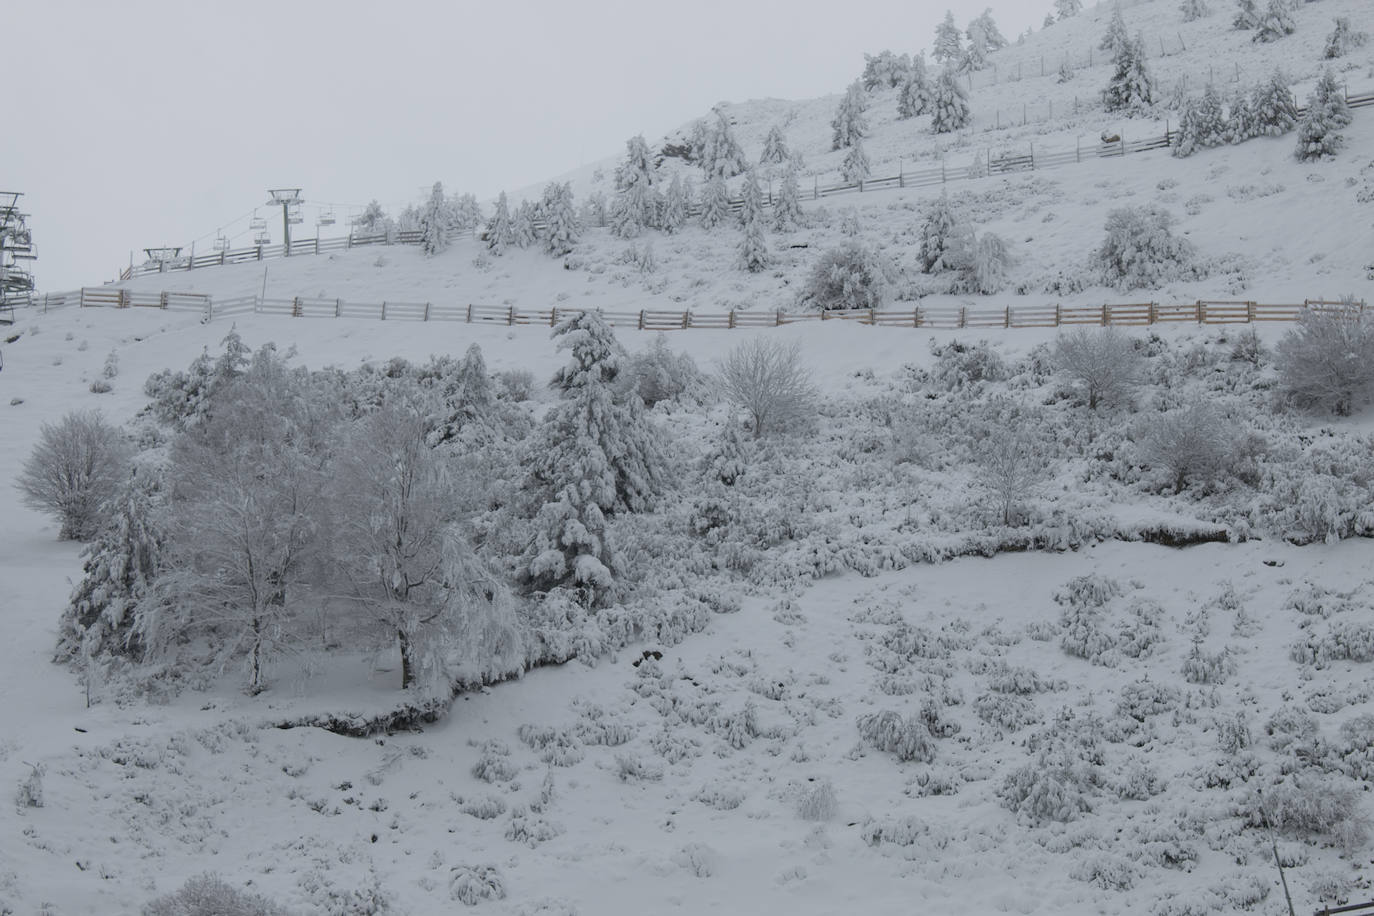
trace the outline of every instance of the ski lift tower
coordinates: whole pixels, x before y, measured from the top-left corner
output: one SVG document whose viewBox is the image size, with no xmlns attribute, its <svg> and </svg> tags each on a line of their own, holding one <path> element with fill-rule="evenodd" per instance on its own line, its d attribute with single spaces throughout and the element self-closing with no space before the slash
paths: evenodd
<svg viewBox="0 0 1374 916">
<path fill-rule="evenodd" d="M 32 274 L 21 262 L 36 259 L 31 233 L 26 224 L 26 215 L 19 211 L 18 202 L 22 192 L 0 192 L 0 322 L 12 323 L 14 306 L 31 304 L 34 281 Z"/>
<path fill-rule="evenodd" d="M 291 243 L 290 226 L 293 222 L 300 222 L 300 218 L 292 212 L 302 204 L 301 189 L 294 188 L 292 189 L 275 189 L 269 190 L 271 198 L 266 205 L 281 205 L 283 213 L 283 229 L 284 233 L 283 256 L 289 256 Z"/>
</svg>

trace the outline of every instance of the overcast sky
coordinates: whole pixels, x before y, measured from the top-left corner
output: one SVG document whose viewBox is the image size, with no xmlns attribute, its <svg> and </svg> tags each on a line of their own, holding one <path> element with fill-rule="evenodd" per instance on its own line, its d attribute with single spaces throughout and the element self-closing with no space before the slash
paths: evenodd
<svg viewBox="0 0 1374 916">
<path fill-rule="evenodd" d="M 307 201 L 305 236 L 314 235 L 315 203 L 337 203 L 338 224 L 323 234 L 345 233 L 343 206 L 378 199 L 391 210 L 413 201 L 435 181 L 489 200 L 501 190 L 523 188 L 622 150 L 625 139 L 642 132 L 651 142 L 721 102 L 770 97 L 801 100 L 839 92 L 862 71 L 863 53 L 928 51 L 938 22 L 949 8 L 962 28 L 989 3 L 904 0 L 698 0 L 688 3 L 637 3 L 608 0 L 366 3 L 353 0 L 216 3 L 42 0 L 6 9 L 7 118 L 0 162 L 0 190 L 22 191 L 40 258 L 33 266 L 41 290 L 57 291 L 108 281 L 144 247 L 172 243 L 210 252 L 217 230 L 256 208 L 267 218 L 266 188 L 300 186 Z M 1007 39 L 1042 21 L 1053 0 L 1002 0 L 992 5 L 994 19 Z M 251 244 L 245 221 L 232 225 L 236 247 Z"/>
</svg>

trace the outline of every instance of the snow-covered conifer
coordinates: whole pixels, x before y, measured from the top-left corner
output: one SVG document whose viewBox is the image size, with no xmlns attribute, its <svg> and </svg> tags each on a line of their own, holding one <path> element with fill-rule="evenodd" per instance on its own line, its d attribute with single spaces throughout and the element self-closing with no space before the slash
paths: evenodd
<svg viewBox="0 0 1374 916">
<path fill-rule="evenodd" d="M 1348 17 L 1335 17 L 1335 26 L 1332 33 L 1328 36 L 1324 50 L 1324 58 L 1332 59 L 1344 56 L 1350 51 L 1365 44 L 1368 37 L 1366 33 L 1352 28 Z"/>
<path fill-rule="evenodd" d="M 981 34 L 981 25 L 975 21 L 969 25 L 970 42 L 965 48 L 959 60 L 958 67 L 961 72 L 969 73 L 985 69 L 988 65 L 986 43 Z"/>
<path fill-rule="evenodd" d="M 923 54 L 918 54 L 913 58 L 899 93 L 897 107 L 899 118 L 904 119 L 915 117 L 927 111 L 932 89 Z"/>
<path fill-rule="evenodd" d="M 1225 141 L 1232 144 L 1240 143 L 1259 135 L 1262 131 L 1257 116 L 1254 91 L 1248 93 L 1241 89 L 1237 89 L 1231 100 L 1227 113 L 1224 132 Z"/>
<path fill-rule="evenodd" d="M 970 110 L 967 98 L 967 92 L 954 68 L 946 65 L 934 82 L 928 107 L 932 120 L 932 130 L 937 133 L 948 133 L 961 129 L 970 122 Z"/>
<path fill-rule="evenodd" d="M 1115 57 L 1131 41 L 1119 2 L 1113 5 L 1113 12 L 1109 22 L 1108 29 L 1099 42 L 1098 49 L 1107 51 Z"/>
<path fill-rule="evenodd" d="M 383 209 L 376 199 L 372 199 L 367 205 L 359 216 L 354 220 L 353 227 L 357 234 L 364 236 L 371 236 L 386 233 L 391 222 Z"/>
<path fill-rule="evenodd" d="M 716 120 L 714 127 L 706 132 L 700 159 L 702 168 L 708 178 L 715 177 L 727 179 L 743 173 L 748 166 L 742 149 L 735 136 L 729 120 L 722 108 L 717 108 L 715 112 Z"/>
<path fill-rule="evenodd" d="M 956 212 L 947 194 L 942 192 L 922 224 L 919 257 L 923 272 L 930 273 L 965 270 L 971 263 L 973 255 L 973 234 L 964 221 Z"/>
<path fill-rule="evenodd" d="M 952 11 L 947 11 L 946 16 L 937 26 L 934 43 L 933 57 L 936 61 L 947 64 L 956 64 L 962 56 L 962 35 L 955 22 Z"/>
<path fill-rule="evenodd" d="M 801 297 L 802 303 L 824 310 L 871 309 L 879 308 L 885 300 L 892 272 L 890 264 L 881 253 L 855 240 L 849 240 L 825 252 L 810 273 Z"/>
<path fill-rule="evenodd" d="M 831 123 L 832 129 L 832 150 L 846 149 L 868 134 L 868 126 L 865 112 L 868 106 L 867 96 L 860 81 L 855 81 L 848 88 Z"/>
<path fill-rule="evenodd" d="M 452 371 L 442 373 L 437 400 L 425 418 L 425 443 L 432 448 L 456 440 L 466 431 L 479 426 L 489 427 L 494 423 L 496 400 L 490 376 L 480 346 L 474 343 L 468 347 L 462 359 L 452 366 Z M 445 356 L 445 365 L 452 365 L 451 360 Z"/>
<path fill-rule="evenodd" d="M 762 153 L 759 161 L 761 165 L 780 165 L 786 163 L 790 157 L 790 153 L 780 126 L 775 124 L 770 127 L 765 139 Z"/>
<path fill-rule="evenodd" d="M 986 8 L 983 12 L 971 22 L 966 34 L 972 44 L 975 40 L 975 26 L 979 41 L 982 45 L 985 52 L 992 52 L 1007 47 L 1009 43 L 996 24 L 993 18 L 991 8 Z"/>
<path fill-rule="evenodd" d="M 727 186 L 723 178 L 716 176 L 707 181 L 703 190 L 699 220 L 702 227 L 708 229 L 712 228 L 726 221 L 731 216 L 731 209 Z"/>
<path fill-rule="evenodd" d="M 449 211 L 450 227 L 455 229 L 462 230 L 472 229 L 484 222 L 484 215 L 480 204 L 473 193 L 467 192 L 460 194 L 455 194 L 449 204 Z"/>
<path fill-rule="evenodd" d="M 1298 123 L 1298 107 L 1285 74 L 1276 68 L 1267 80 L 1255 87 L 1252 104 L 1256 134 L 1279 136 L 1295 128 Z"/>
<path fill-rule="evenodd" d="M 1256 25 L 1256 34 L 1252 37 L 1253 41 L 1266 43 L 1276 41 L 1291 34 L 1296 30 L 1289 4 L 1289 0 L 1270 0 L 1268 7 Z"/>
<path fill-rule="evenodd" d="M 1001 237 L 991 232 L 985 232 L 976 239 L 965 285 L 973 291 L 985 295 L 990 295 L 1001 291 L 1006 283 L 1006 275 L 1013 261 L 1009 247 Z"/>
<path fill-rule="evenodd" d="M 873 57 L 865 53 L 865 67 L 860 80 L 866 90 L 875 90 L 900 86 L 904 82 L 907 70 L 910 66 L 910 57 L 905 54 L 899 56 L 887 49 Z"/>
<path fill-rule="evenodd" d="M 1068 59 L 1066 58 L 1062 61 L 1057 74 L 1056 81 L 1061 84 L 1068 82 L 1074 78 L 1074 71 Z"/>
<path fill-rule="evenodd" d="M 435 182 L 431 194 L 419 215 L 419 229 L 422 234 L 420 243 L 422 252 L 431 256 L 444 250 L 448 246 L 447 231 L 450 221 L 449 205 L 444 195 L 442 182 Z"/>
<path fill-rule="evenodd" d="M 674 173 L 663 199 L 663 205 L 660 221 L 660 228 L 669 233 L 673 233 L 679 230 L 685 223 L 687 216 L 687 205 L 683 183 L 680 174 Z"/>
<path fill-rule="evenodd" d="M 804 219 L 800 206 L 800 193 L 797 170 L 794 163 L 789 162 L 782 179 L 778 193 L 773 201 L 772 228 L 778 232 L 785 232 L 795 228 L 803 223 Z"/>
<path fill-rule="evenodd" d="M 527 248 L 534 244 L 538 236 L 535 224 L 538 217 L 536 205 L 530 201 L 526 200 L 521 202 L 516 208 L 511 221 L 514 243 L 521 248 Z"/>
<path fill-rule="evenodd" d="M 615 177 L 616 195 L 611 205 L 609 216 L 612 232 L 620 238 L 635 238 L 646 228 L 657 226 L 660 205 L 657 193 L 653 187 L 654 182 L 652 157 L 643 135 L 638 135 L 627 141 L 626 159 L 617 167 Z"/>
<path fill-rule="evenodd" d="M 840 174 L 843 180 L 852 184 L 860 184 L 871 174 L 871 164 L 865 150 L 861 139 L 854 140 L 840 167 Z"/>
<path fill-rule="evenodd" d="M 1082 0 L 1054 0 L 1054 4 L 1057 16 L 1060 21 L 1074 16 L 1081 12 L 1083 8 Z"/>
<path fill-rule="evenodd" d="M 502 191 L 499 195 L 491 218 L 486 225 L 485 234 L 488 248 L 495 254 L 501 255 L 508 246 L 516 243 L 516 237 L 511 217 L 506 193 Z"/>
<path fill-rule="evenodd" d="M 571 252 L 581 235 L 581 228 L 578 222 L 570 183 L 551 182 L 545 188 L 539 209 L 539 214 L 544 223 L 543 236 L 545 249 L 551 256 L 560 257 Z"/>
<path fill-rule="evenodd" d="M 1140 113 L 1148 110 L 1154 102 L 1155 84 L 1147 64 L 1143 37 L 1138 35 L 1134 40 L 1127 40 L 1115 54 L 1113 75 L 1103 94 L 1104 107 L 1109 111 L 1124 111 L 1128 113 Z"/>
<path fill-rule="evenodd" d="M 1106 283 L 1121 289 L 1154 288 L 1184 277 L 1191 268 L 1194 251 L 1191 242 L 1172 233 L 1173 217 L 1169 212 L 1153 205 L 1140 207 L 1125 207 L 1109 210 L 1105 227 L 1106 233 L 1103 244 L 1093 255 Z"/>
<path fill-rule="evenodd" d="M 1339 131 L 1351 122 L 1351 114 L 1342 88 L 1336 81 L 1334 72 L 1328 69 L 1319 80 L 1308 100 L 1307 110 L 1298 126 L 1298 138 L 1297 157 L 1301 160 L 1318 159 L 1334 155 L 1343 144 L 1343 138 Z"/>
<path fill-rule="evenodd" d="M 1219 146 L 1227 141 L 1227 124 L 1220 96 L 1214 85 L 1209 84 L 1200 97 L 1190 98 L 1186 104 L 1180 120 L 1178 134 L 1174 142 L 1173 155 L 1180 157 L 1189 156 L 1198 149 Z"/>
<path fill-rule="evenodd" d="M 1185 22 L 1190 22 L 1210 15 L 1211 10 L 1206 0 L 1181 0 L 1180 7 L 1180 11 Z"/>
<path fill-rule="evenodd" d="M 739 250 L 739 264 L 742 269 L 755 273 L 765 269 L 771 261 L 764 235 L 764 222 L 761 192 L 755 172 L 751 169 L 746 175 L 743 187 L 742 203 L 740 217 L 744 234 Z"/>
<path fill-rule="evenodd" d="M 1260 22 L 1261 14 L 1256 4 L 1256 0 L 1235 0 L 1237 9 L 1236 13 L 1233 19 L 1233 28 L 1240 30 L 1248 30 L 1256 28 Z"/>
</svg>

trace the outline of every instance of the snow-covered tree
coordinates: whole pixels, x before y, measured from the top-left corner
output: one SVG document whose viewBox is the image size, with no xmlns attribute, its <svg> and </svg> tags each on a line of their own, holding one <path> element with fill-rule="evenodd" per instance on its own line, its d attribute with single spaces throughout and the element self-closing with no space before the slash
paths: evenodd
<svg viewBox="0 0 1374 916">
<path fill-rule="evenodd" d="M 1007 273 L 1014 262 L 1008 244 L 999 236 L 990 232 L 984 232 L 976 238 L 966 280 L 964 286 L 972 291 L 985 295 L 991 295 L 1000 291 L 1005 287 Z"/>
<path fill-rule="evenodd" d="M 982 37 L 980 24 L 976 21 L 969 26 L 970 42 L 965 48 L 959 60 L 958 67 L 961 72 L 969 73 L 985 69 L 988 65 L 986 41 Z"/>
<path fill-rule="evenodd" d="M 391 225 L 391 221 L 377 200 L 373 199 L 367 204 L 362 213 L 353 221 L 353 228 L 356 233 L 363 236 L 371 236 L 387 233 Z"/>
<path fill-rule="evenodd" d="M 722 360 L 719 373 L 721 389 L 729 401 L 748 415 L 755 439 L 770 433 L 796 431 L 810 424 L 815 414 L 818 393 L 801 358 L 799 345 L 795 342 L 788 344 L 758 336 L 735 346 Z"/>
<path fill-rule="evenodd" d="M 971 22 L 966 32 L 970 43 L 977 43 L 981 44 L 985 52 L 992 52 L 1007 47 L 1009 43 L 996 24 L 993 18 L 991 8 L 986 8 L 983 12 Z M 977 41 L 975 42 L 975 34 L 977 34 Z"/>
<path fill-rule="evenodd" d="M 913 58 L 905 79 L 900 88 L 897 105 L 898 118 L 907 119 L 923 114 L 927 111 L 932 89 L 923 54 L 919 54 Z"/>
<path fill-rule="evenodd" d="M 1042 29 L 1047 29 L 1055 25 L 1056 20 L 1053 13 L 1049 13 L 1047 12 L 1042 22 Z"/>
<path fill-rule="evenodd" d="M 419 213 L 419 229 L 422 234 L 420 243 L 422 252 L 429 257 L 444 250 L 448 244 L 447 231 L 451 220 L 448 202 L 445 197 L 442 182 L 435 182 L 429 198 Z"/>
<path fill-rule="evenodd" d="M 1256 34 L 1252 37 L 1253 41 L 1266 43 L 1276 41 L 1291 34 L 1296 30 L 1288 0 L 1270 0 L 1268 6 L 1256 25 Z"/>
<path fill-rule="evenodd" d="M 33 510 L 52 514 L 60 523 L 59 540 L 88 540 L 96 534 L 102 523 L 102 504 L 116 493 L 127 470 L 130 452 L 121 430 L 107 423 L 100 411 L 71 411 L 55 424 L 43 423 L 38 442 L 20 470 L 16 484 L 24 504 Z"/>
<path fill-rule="evenodd" d="M 1235 0 L 1237 10 L 1233 20 L 1233 28 L 1240 30 L 1248 30 L 1256 28 L 1260 21 L 1261 15 L 1255 0 Z"/>
<path fill-rule="evenodd" d="M 584 312 L 563 321 L 553 332 L 560 350 L 569 352 L 569 362 L 555 374 L 551 385 L 561 392 L 561 400 L 548 411 L 531 472 L 531 488 L 542 500 L 534 521 L 535 538 L 525 557 L 523 579 L 530 589 L 541 591 L 560 585 L 580 589 L 589 604 L 613 584 L 614 554 L 605 532 L 605 517 L 618 512 L 637 512 L 652 508 L 664 486 L 664 451 L 658 432 L 646 419 L 638 395 L 616 384 L 626 355 L 609 326 L 595 312 Z"/>
<path fill-rule="evenodd" d="M 1054 4 L 1057 16 L 1060 21 L 1077 15 L 1083 8 L 1082 0 L 1054 0 Z"/>
<path fill-rule="evenodd" d="M 539 208 L 539 214 L 544 224 L 543 235 L 545 251 L 556 258 L 570 253 L 580 238 L 581 228 L 577 219 L 571 183 L 550 182 L 545 188 Z"/>
<path fill-rule="evenodd" d="M 1259 135 L 1262 131 L 1257 118 L 1254 92 L 1248 93 L 1238 88 L 1231 99 L 1226 118 L 1224 132 L 1225 141 L 1232 144 L 1240 143 Z"/>
<path fill-rule="evenodd" d="M 947 11 L 946 16 L 937 26 L 934 40 L 933 57 L 936 61 L 946 64 L 956 64 L 962 56 L 962 35 L 955 22 L 952 11 Z"/>
<path fill-rule="evenodd" d="M 868 125 L 865 113 L 868 106 L 867 96 L 860 81 L 855 81 L 848 88 L 831 122 L 832 130 L 832 151 L 847 148 L 868 135 Z"/>
<path fill-rule="evenodd" d="M 432 402 L 427 404 L 424 419 L 425 443 L 432 448 L 464 438 L 469 443 L 491 438 L 492 427 L 496 422 L 496 398 L 485 360 L 479 345 L 474 343 L 468 347 L 463 357 L 455 362 L 445 355 L 440 363 Z M 477 428 L 483 428 L 482 433 L 473 433 Z"/>
<path fill-rule="evenodd" d="M 865 66 L 861 79 L 864 88 L 869 91 L 900 86 L 905 79 L 906 71 L 910 66 L 910 57 L 905 54 L 899 56 L 889 50 L 884 50 L 874 57 L 865 53 Z"/>
<path fill-rule="evenodd" d="M 862 183 L 871 173 L 871 164 L 865 150 L 861 139 L 856 139 L 850 147 L 840 167 L 840 174 L 843 180 L 849 183 L 856 184 Z"/>
<path fill-rule="evenodd" d="M 1103 94 L 1104 107 L 1109 111 L 1123 111 L 1129 113 L 1141 113 L 1149 110 L 1154 101 L 1155 83 L 1147 64 L 1143 37 L 1138 35 L 1134 40 L 1127 40 L 1116 53 L 1114 60 L 1114 73 Z"/>
<path fill-rule="evenodd" d="M 1094 258 L 1103 275 L 1105 282 L 1120 289 L 1141 288 L 1156 288 L 1187 275 L 1192 268 L 1193 247 L 1189 241 L 1172 233 L 1173 217 L 1166 210 L 1151 205 L 1139 207 L 1126 207 L 1109 210 L 1105 227 L 1106 234 L 1102 245 L 1095 253 Z"/>
<path fill-rule="evenodd" d="M 1075 75 L 1069 60 L 1066 57 L 1061 63 L 1057 72 L 1056 81 L 1061 84 L 1065 83 L 1073 79 Z"/>
<path fill-rule="evenodd" d="M 961 129 L 969 123 L 971 117 L 966 90 L 960 81 L 959 75 L 953 67 L 946 66 L 935 80 L 927 109 L 931 115 L 932 130 L 936 133 L 948 133 Z"/>
<path fill-rule="evenodd" d="M 1211 10 L 1206 0 L 1181 0 L 1180 6 L 1180 10 L 1184 22 L 1190 22 L 1210 15 Z"/>
<path fill-rule="evenodd" d="M 1364 45 L 1368 38 L 1366 33 L 1352 28 L 1348 17 L 1335 17 L 1335 27 L 1327 39 L 1324 50 L 1324 57 L 1328 59 L 1338 58 L 1344 56 L 1352 50 Z"/>
<path fill-rule="evenodd" d="M 1297 103 L 1289 86 L 1288 78 L 1277 67 L 1267 80 L 1256 87 L 1252 97 L 1253 115 L 1257 134 L 1279 136 L 1296 128 L 1299 119 Z"/>
<path fill-rule="evenodd" d="M 484 220 L 484 215 L 480 204 L 472 193 L 454 194 L 449 206 L 450 229 L 467 230 L 483 224 Z"/>
<path fill-rule="evenodd" d="M 488 248 L 495 254 L 499 255 L 503 253 L 506 248 L 516 243 L 516 235 L 512 222 L 506 193 L 502 191 L 499 195 L 491 218 L 486 225 L 485 235 Z"/>
<path fill-rule="evenodd" d="M 1318 159 L 1334 155 L 1344 143 L 1340 131 L 1351 122 L 1351 114 L 1342 88 L 1336 81 L 1334 71 L 1327 69 L 1318 82 L 1308 100 L 1307 109 L 1298 126 L 1298 138 L 1297 157 L 1301 160 Z"/>
<path fill-rule="evenodd" d="M 1227 121 L 1220 96 L 1214 85 L 1208 84 L 1201 97 L 1189 98 L 1180 119 L 1178 132 L 1174 142 L 1173 155 L 1180 157 L 1189 156 L 1198 149 L 1219 146 L 1227 142 Z"/>
<path fill-rule="evenodd" d="M 712 228 L 728 220 L 731 214 L 731 209 L 727 186 L 723 178 L 717 176 L 711 178 L 707 181 L 703 190 L 699 220 L 702 227 L 708 229 Z"/>
<path fill-rule="evenodd" d="M 809 275 L 801 297 L 803 304 L 825 310 L 870 309 L 880 308 L 885 301 L 893 269 L 881 253 L 855 240 L 851 240 L 823 253 Z"/>
<path fill-rule="evenodd" d="M 1108 29 L 1099 42 L 1098 49 L 1107 51 L 1115 57 L 1131 41 L 1119 2 L 1113 5 L 1113 12 L 1109 22 Z"/>
<path fill-rule="evenodd" d="M 609 217 L 612 232 L 620 238 L 636 238 L 644 229 L 658 225 L 659 197 L 654 187 L 654 168 L 651 155 L 643 135 L 638 135 L 627 141 L 626 159 L 617 167 L 615 177 L 616 195 L 611 205 Z"/>
<path fill-rule="evenodd" d="M 804 217 L 800 207 L 800 192 L 797 169 L 793 163 L 789 162 L 782 179 L 779 190 L 773 201 L 772 220 L 772 228 L 777 232 L 786 232 L 796 228 L 804 223 Z"/>
<path fill-rule="evenodd" d="M 1340 308 L 1305 312 L 1296 327 L 1289 331 L 1276 347 L 1276 360 L 1283 389 L 1299 406 L 1347 416 L 1374 397 L 1374 314 L 1353 301 L 1348 301 Z"/>
<path fill-rule="evenodd" d="M 1141 379 L 1140 357 L 1130 339 L 1114 327 L 1093 330 L 1081 329 L 1059 335 L 1053 353 L 1053 361 L 1057 370 L 1074 380 L 1082 387 L 1088 408 L 1095 411 L 1101 405 L 1123 402 Z"/>
<path fill-rule="evenodd" d="M 522 201 L 516 208 L 512 218 L 512 230 L 515 244 L 521 248 L 527 248 L 534 244 L 538 237 L 535 224 L 538 218 L 537 206 L 530 201 Z"/>
<path fill-rule="evenodd" d="M 685 223 L 688 212 L 686 196 L 682 180 L 679 174 L 674 173 L 663 199 L 663 205 L 660 221 L 660 228 L 669 233 L 677 232 Z"/>
<path fill-rule="evenodd" d="M 744 235 L 739 248 L 738 261 L 740 267 L 752 273 L 758 272 L 766 268 L 771 260 L 764 234 L 764 221 L 761 190 L 755 172 L 751 169 L 746 175 L 742 190 L 743 191 L 740 217 Z"/>
<path fill-rule="evenodd" d="M 743 173 L 747 169 L 748 165 L 742 149 L 736 138 L 729 120 L 722 108 L 716 108 L 716 123 L 713 129 L 706 130 L 703 140 L 703 146 L 700 156 L 701 166 L 707 178 L 717 177 L 727 179 Z"/>
<path fill-rule="evenodd" d="M 771 126 L 766 136 L 760 159 L 760 165 L 780 165 L 786 163 L 790 158 L 790 153 L 784 135 L 780 126 L 775 124 Z"/>
<path fill-rule="evenodd" d="M 971 230 L 955 210 L 947 194 L 942 192 L 923 222 L 918 256 L 924 273 L 937 273 L 966 270 L 972 262 L 974 238 Z"/>
</svg>

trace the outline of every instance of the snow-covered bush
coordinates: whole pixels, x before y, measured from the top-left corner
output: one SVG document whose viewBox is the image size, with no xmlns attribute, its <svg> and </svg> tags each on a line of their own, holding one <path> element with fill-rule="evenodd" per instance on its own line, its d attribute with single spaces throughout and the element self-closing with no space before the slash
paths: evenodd
<svg viewBox="0 0 1374 916">
<path fill-rule="evenodd" d="M 1180 7 L 1180 11 L 1185 22 L 1193 21 L 1210 15 L 1211 10 L 1206 0 L 1181 0 Z"/>
<path fill-rule="evenodd" d="M 728 400 L 748 415 L 755 439 L 770 433 L 797 431 L 813 423 L 817 402 L 817 390 L 810 380 L 797 343 L 786 344 L 759 336 L 735 346 L 722 360 L 719 372 L 721 387 Z"/>
<path fill-rule="evenodd" d="M 507 809 L 507 803 L 497 796 L 488 796 L 470 799 L 460 804 L 459 811 L 480 820 L 491 820 L 505 813 Z"/>
<path fill-rule="evenodd" d="M 714 849 L 704 843 L 687 843 L 674 857 L 674 861 L 697 878 L 708 878 L 714 875 L 718 865 L 718 856 Z"/>
<path fill-rule="evenodd" d="M 16 805 L 21 808 L 44 808 L 44 799 L 43 778 L 45 771 L 45 765 L 41 764 L 28 764 L 31 772 L 21 781 L 15 797 Z"/>
<path fill-rule="evenodd" d="M 1137 722 L 1145 722 L 1149 717 L 1173 711 L 1178 708 L 1182 701 L 1182 693 L 1177 689 L 1152 680 L 1137 680 L 1122 687 L 1117 698 L 1116 710 L 1117 717 L 1127 717 Z"/>
<path fill-rule="evenodd" d="M 1374 623 L 1347 619 L 1333 622 L 1320 636 L 1311 632 L 1291 648 L 1290 655 L 1294 660 L 1321 668 L 1333 661 L 1347 660 L 1361 662 L 1374 661 Z"/>
<path fill-rule="evenodd" d="M 1356 851 L 1365 845 L 1369 830 L 1369 817 L 1362 812 L 1361 793 L 1354 785 L 1328 777 L 1305 772 L 1287 775 L 1278 785 L 1268 788 L 1262 795 L 1256 794 L 1249 801 L 1245 814 L 1252 825 L 1261 826 L 1266 823 L 1281 832 L 1300 837 L 1320 836 L 1332 839 L 1347 851 Z"/>
<path fill-rule="evenodd" d="M 1023 696 L 1000 693 L 982 694 L 973 701 L 972 707 L 976 715 L 987 724 L 1003 732 L 1014 732 L 1040 721 L 1040 717 L 1033 702 Z"/>
<path fill-rule="evenodd" d="M 1116 208 L 1108 212 L 1103 243 L 1094 253 L 1095 266 L 1101 271 L 1105 283 L 1122 290 L 1137 288 L 1156 288 L 1172 281 L 1186 278 L 1194 273 L 1194 247 L 1188 240 L 1172 234 L 1173 218 L 1169 212 L 1153 205 Z"/>
<path fill-rule="evenodd" d="M 646 407 L 652 407 L 659 402 L 677 399 L 703 385 L 704 377 L 689 354 L 674 351 L 668 347 L 666 336 L 660 332 L 649 346 L 631 355 L 623 376 L 638 394 Z"/>
<path fill-rule="evenodd" d="M 1267 43 L 1276 41 L 1296 31 L 1289 0 L 1270 0 L 1268 7 L 1258 21 L 1255 28 L 1256 33 L 1251 41 Z"/>
<path fill-rule="evenodd" d="M 534 848 L 563 834 L 566 830 L 561 824 L 550 820 L 533 811 L 518 807 L 512 811 L 511 821 L 507 826 L 504 835 L 507 840 L 524 844 Z"/>
<path fill-rule="evenodd" d="M 56 424 L 44 423 L 37 443 L 20 470 L 15 484 L 25 505 L 34 510 L 52 514 L 60 523 L 59 540 L 90 540 L 101 527 L 101 506 L 115 494 L 127 471 L 130 453 L 120 429 L 110 425 L 99 411 L 74 411 L 66 414 Z"/>
<path fill-rule="evenodd" d="M 838 806 L 835 790 L 831 781 L 827 778 L 818 778 L 810 781 L 798 788 L 796 799 L 796 807 L 797 815 L 804 820 L 813 821 L 829 821 L 835 816 Z"/>
<path fill-rule="evenodd" d="M 1299 122 L 1298 107 L 1285 75 L 1277 67 L 1266 81 L 1256 86 L 1251 97 L 1250 111 L 1255 133 L 1270 136 L 1278 136 L 1295 128 Z"/>
<path fill-rule="evenodd" d="M 936 749 L 925 723 L 915 718 L 903 718 L 899 713 L 890 710 L 860 717 L 857 724 L 861 739 L 878 750 L 892 753 L 901 761 L 912 761 L 928 763 L 936 756 Z"/>
<path fill-rule="evenodd" d="M 878 309 L 885 301 L 893 270 L 886 257 L 879 251 L 858 241 L 850 240 L 824 252 L 809 275 L 800 297 L 802 303 L 822 310 L 843 309 Z"/>
<path fill-rule="evenodd" d="M 1092 810 L 1090 795 L 1097 780 L 1091 768 L 1064 751 L 1041 752 L 1036 760 L 1017 769 L 1006 776 L 998 792 L 1003 805 L 1016 814 L 1018 818 L 1033 825 L 1054 822 L 1066 823 L 1075 820 L 1079 815 Z"/>
<path fill-rule="evenodd" d="M 649 763 L 635 755 L 627 753 L 619 753 L 614 756 L 616 774 L 619 781 L 626 782 L 658 781 L 662 779 L 664 774 L 661 766 Z"/>
<path fill-rule="evenodd" d="M 1095 410 L 1100 406 L 1125 402 L 1141 379 L 1141 359 L 1130 338 L 1116 329 L 1110 327 L 1092 331 L 1081 329 L 1062 334 L 1057 338 L 1053 354 L 1054 368 L 1081 385 L 1088 408 Z"/>
<path fill-rule="evenodd" d="M 972 258 L 960 287 L 987 296 L 1001 291 L 1006 286 L 1007 274 L 1014 262 L 1009 246 L 1000 236 L 990 232 L 985 232 L 976 237 L 973 247 Z"/>
<path fill-rule="evenodd" d="M 142 909 L 143 916 L 285 916 L 287 910 L 264 897 L 238 890 L 214 873 L 206 873 L 189 879 L 176 891 L 152 901 Z"/>
<path fill-rule="evenodd" d="M 471 772 L 475 778 L 488 782 L 506 782 L 514 778 L 518 771 L 510 756 L 510 748 L 498 741 L 487 741 L 482 747 L 478 760 L 473 766 Z"/>
<path fill-rule="evenodd" d="M 506 895 L 505 883 L 499 870 L 494 866 L 474 866 L 460 865 L 452 868 L 449 885 L 450 898 L 470 906 L 475 906 L 483 900 L 492 899 L 504 899 Z"/>
<path fill-rule="evenodd" d="M 1336 17 L 1334 29 L 1327 39 L 1324 51 L 1324 57 L 1328 59 L 1343 57 L 1352 50 L 1363 46 L 1368 38 L 1367 33 L 1352 28 L 1348 17 Z"/>
<path fill-rule="evenodd" d="M 1347 299 L 1341 308 L 1305 311 L 1297 325 L 1282 338 L 1276 348 L 1276 361 L 1280 374 L 1282 388 L 1294 402 L 1306 408 L 1333 412 L 1338 415 L 1349 415 L 1374 397 L 1374 316 L 1359 304 Z"/>
<path fill-rule="evenodd" d="M 1176 492 L 1180 492 L 1191 482 L 1210 482 L 1227 473 L 1235 454 L 1235 443 L 1240 433 L 1212 402 L 1200 402 L 1185 408 L 1151 415 L 1145 422 L 1139 445 L 1140 458 L 1147 467 L 1163 469 Z"/>
</svg>

